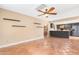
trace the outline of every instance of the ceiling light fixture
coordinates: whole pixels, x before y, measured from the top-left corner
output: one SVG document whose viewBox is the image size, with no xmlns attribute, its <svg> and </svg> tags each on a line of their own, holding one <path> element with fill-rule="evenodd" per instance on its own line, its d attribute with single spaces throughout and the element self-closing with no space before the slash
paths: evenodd
<svg viewBox="0 0 79 59">
<path fill-rule="evenodd" d="M 37 16 L 40 16 L 45 15 L 47 17 L 50 15 L 57 15 L 55 7 L 50 7 L 49 9 L 46 5 L 42 5 L 38 7 L 37 11 L 43 13 Z M 39 9 L 39 7 L 40 7 L 40 8 Z"/>
</svg>

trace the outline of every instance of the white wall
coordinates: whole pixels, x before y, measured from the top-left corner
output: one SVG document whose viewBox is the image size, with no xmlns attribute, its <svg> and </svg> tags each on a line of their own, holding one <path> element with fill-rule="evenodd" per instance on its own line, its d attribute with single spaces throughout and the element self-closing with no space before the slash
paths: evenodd
<svg viewBox="0 0 79 59">
<path fill-rule="evenodd" d="M 38 26 L 42 26 L 43 27 L 43 21 L 39 19 L 28 16 L 13 12 L 8 10 L 2 9 L 0 9 L 0 46 L 3 45 L 5 45 L 18 42 L 23 41 L 25 41 L 29 39 L 32 39 L 40 37 L 42 40 L 43 36 L 43 28 L 38 28 L 36 27 Z M 3 18 L 13 19 L 17 20 L 21 20 L 21 22 L 10 21 L 8 20 L 3 20 Z M 27 26 L 25 28 L 17 27 L 12 27 L 12 25 L 20 25 Z M 33 23 L 36 23 L 34 22 L 41 23 L 41 25 L 37 25 Z"/>
</svg>

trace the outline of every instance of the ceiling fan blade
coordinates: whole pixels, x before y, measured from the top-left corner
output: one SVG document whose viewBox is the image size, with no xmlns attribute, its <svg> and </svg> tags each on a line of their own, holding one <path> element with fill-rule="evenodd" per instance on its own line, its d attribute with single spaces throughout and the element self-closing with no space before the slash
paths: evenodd
<svg viewBox="0 0 79 59">
<path fill-rule="evenodd" d="M 48 10 L 48 13 L 54 10 L 56 8 L 52 7 Z"/>
<path fill-rule="evenodd" d="M 43 14 L 37 16 L 40 16 L 45 15 L 45 13 Z"/>
<path fill-rule="evenodd" d="M 57 13 L 47 13 L 53 15 L 57 15 Z"/>
<path fill-rule="evenodd" d="M 46 7 L 48 6 L 46 4 L 43 4 L 39 5 L 36 9 L 36 10 L 40 10 L 45 8 Z"/>
<path fill-rule="evenodd" d="M 37 11 L 44 13 L 44 11 L 40 10 Z"/>
</svg>

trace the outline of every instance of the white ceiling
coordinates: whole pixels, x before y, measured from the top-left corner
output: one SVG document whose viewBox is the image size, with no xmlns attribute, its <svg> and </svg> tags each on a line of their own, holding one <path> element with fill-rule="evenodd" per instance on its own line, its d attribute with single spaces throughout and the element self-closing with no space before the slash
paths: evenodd
<svg viewBox="0 0 79 59">
<path fill-rule="evenodd" d="M 40 14 L 41 13 L 36 10 L 36 8 L 40 5 L 38 4 L 2 4 L 4 5 L 0 5 L 0 7 L 6 9 L 17 12 L 27 15 L 34 17 L 39 18 L 43 20 L 49 20 L 50 21 L 57 20 L 68 17 L 75 16 L 79 16 L 79 4 L 55 4 L 47 5 L 48 7 L 52 7 L 51 6 L 56 8 L 57 14 L 58 15 L 51 15 L 47 18 L 44 16 L 36 16 Z"/>
</svg>

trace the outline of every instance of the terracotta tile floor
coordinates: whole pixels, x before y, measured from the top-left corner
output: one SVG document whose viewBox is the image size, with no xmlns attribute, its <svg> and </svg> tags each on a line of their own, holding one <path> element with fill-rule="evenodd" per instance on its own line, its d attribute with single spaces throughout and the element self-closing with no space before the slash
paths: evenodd
<svg viewBox="0 0 79 59">
<path fill-rule="evenodd" d="M 58 38 L 52 37 L 53 38 L 49 37 L 48 38 L 37 40 L 26 43 L 23 43 L 18 45 L 5 48 L 0 48 L 0 54 L 3 55 L 78 55 L 79 53 L 79 40 L 73 39 L 62 38 Z"/>
</svg>

